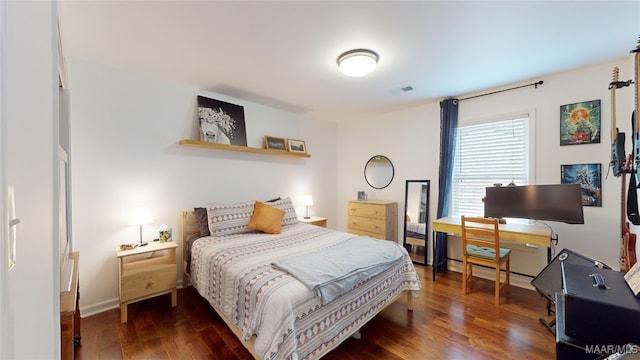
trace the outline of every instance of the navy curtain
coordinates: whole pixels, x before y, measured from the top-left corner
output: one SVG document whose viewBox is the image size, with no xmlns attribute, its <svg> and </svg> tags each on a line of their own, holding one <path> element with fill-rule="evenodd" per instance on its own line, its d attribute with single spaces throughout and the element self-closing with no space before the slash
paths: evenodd
<svg viewBox="0 0 640 360">
<path fill-rule="evenodd" d="M 458 99 L 449 98 L 440 102 L 440 131 L 441 129 L 439 162 L 437 218 L 445 217 L 449 215 L 450 197 L 452 183 L 451 181 L 452 177 L 456 137 L 456 133 L 458 121 Z M 438 233 L 436 235 L 436 251 L 434 254 L 433 264 L 435 272 L 443 272 L 448 268 L 445 260 L 447 257 L 447 237 L 445 233 Z"/>
</svg>

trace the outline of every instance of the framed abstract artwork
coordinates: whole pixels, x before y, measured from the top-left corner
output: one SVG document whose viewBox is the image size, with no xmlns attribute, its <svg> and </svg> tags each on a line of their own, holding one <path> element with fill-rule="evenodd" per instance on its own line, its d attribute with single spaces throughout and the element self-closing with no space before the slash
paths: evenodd
<svg viewBox="0 0 640 360">
<path fill-rule="evenodd" d="M 576 184 L 580 185 L 583 206 L 589 206 L 602 207 L 602 191 L 601 164 L 597 163 L 591 164 L 581 164 L 561 165 L 561 184 Z"/>
<path fill-rule="evenodd" d="M 595 143 L 600 143 L 601 129 L 601 100 L 592 100 L 590 101 L 569 104 L 560 106 L 560 146 Z"/>
</svg>

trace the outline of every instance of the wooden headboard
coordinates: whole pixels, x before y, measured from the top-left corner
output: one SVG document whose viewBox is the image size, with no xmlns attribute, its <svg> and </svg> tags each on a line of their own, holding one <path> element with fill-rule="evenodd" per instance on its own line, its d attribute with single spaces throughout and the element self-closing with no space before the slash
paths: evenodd
<svg viewBox="0 0 640 360">
<path fill-rule="evenodd" d="M 190 276 L 187 271 L 187 265 L 189 253 L 189 242 L 194 239 L 200 237 L 200 230 L 197 223 L 194 211 L 183 211 L 181 218 L 182 252 L 183 287 L 189 286 L 189 280 Z"/>
</svg>

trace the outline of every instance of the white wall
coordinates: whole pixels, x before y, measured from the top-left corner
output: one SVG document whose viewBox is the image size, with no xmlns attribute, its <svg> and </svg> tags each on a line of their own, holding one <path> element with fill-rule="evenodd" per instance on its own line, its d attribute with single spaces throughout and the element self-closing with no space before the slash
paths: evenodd
<svg viewBox="0 0 640 360">
<path fill-rule="evenodd" d="M 81 253 L 80 279 L 82 284 L 81 309 L 84 316 L 118 305 L 118 272 L 115 251 L 119 244 L 139 241 L 139 228 L 126 225 L 129 212 L 140 205 L 149 207 L 155 220 L 153 225 L 142 227 L 145 241 L 157 237 L 159 224 L 165 224 L 172 228 L 175 241 L 180 242 L 180 212 L 211 202 L 229 202 L 249 199 L 266 200 L 279 196 L 296 197 L 303 194 L 312 194 L 315 205 L 309 209 L 310 215 L 327 216 L 329 228 L 337 226 L 336 191 L 337 125 L 327 122 L 313 121 L 288 112 L 176 84 L 152 79 L 74 59 L 68 59 L 71 88 L 71 124 L 73 203 L 73 228 L 74 250 Z M 196 114 L 196 95 L 202 95 L 244 106 L 248 146 L 262 147 L 263 136 L 268 135 L 305 140 L 311 158 L 296 158 L 186 147 L 177 145 L 180 139 L 198 139 L 198 124 Z M 297 210 L 302 215 L 303 207 Z"/>
<path fill-rule="evenodd" d="M 22 221 L 18 226 L 16 266 L 7 275 L 8 283 L 3 283 L 2 291 L 8 291 L 8 303 L 2 303 L 3 340 L 1 358 L 32 359 L 51 359 L 60 357 L 59 290 L 59 269 L 56 219 L 57 215 L 57 153 L 58 135 L 57 118 L 58 114 L 56 4 L 48 1 L 30 2 L 8 1 L 6 5 L 6 23 L 1 24 L 6 32 L 4 37 L 2 79 L 3 121 L 3 160 L 5 160 L 1 191 L 6 192 L 6 185 L 13 185 L 15 189 L 16 215 Z"/>
<path fill-rule="evenodd" d="M 72 87 L 71 122 L 74 250 L 82 253 L 81 277 L 84 281 L 81 308 L 85 316 L 117 305 L 117 265 L 114 249 L 121 243 L 138 241 L 138 228 L 126 226 L 128 213 L 139 205 L 151 207 L 156 223 L 144 228 L 145 240 L 156 237 L 158 225 L 166 224 L 173 229 L 175 241 L 179 241 L 179 212 L 212 201 L 220 202 L 312 194 L 316 205 L 310 209 L 310 214 L 329 217 L 329 227 L 346 230 L 346 204 L 361 190 L 367 191 L 370 200 L 395 200 L 403 210 L 405 179 L 431 179 L 429 219 L 434 220 L 437 205 L 439 134 L 439 106 L 437 102 L 340 125 L 307 119 L 299 115 L 177 84 L 147 78 L 71 58 L 69 69 Z M 516 112 L 531 111 L 535 114 L 536 184 L 559 183 L 561 164 L 584 163 L 601 163 L 603 170 L 603 207 L 585 207 L 585 225 L 551 224 L 560 237 L 559 249 L 568 248 L 616 267 L 618 263 L 620 224 L 620 178 L 605 177 L 610 157 L 609 83 L 613 66 L 620 66 L 620 79 L 632 78 L 633 60 L 629 57 L 614 62 L 540 78 L 546 82 L 537 89 L 526 88 L 465 101 L 460 104 L 460 123 Z M 197 94 L 245 106 L 248 146 L 261 147 L 263 135 L 304 139 L 312 156 L 310 160 L 182 147 L 177 145 L 178 139 L 198 137 L 195 111 Z M 559 147 L 559 107 L 565 103 L 602 99 L 602 143 Z M 395 178 L 388 188 L 377 190 L 369 187 L 363 177 L 364 165 L 370 157 L 378 154 L 386 155 L 394 162 Z M 514 271 L 535 276 L 545 264 L 546 249 L 519 251 L 514 257 Z M 627 88 L 618 94 L 619 126 L 630 134 L 628 120 L 633 104 L 633 92 Z M 402 219 L 399 215 L 397 228 L 402 229 Z M 453 256 L 457 242 L 451 241 Z"/>
<path fill-rule="evenodd" d="M 610 95 L 608 87 L 614 65 L 620 67 L 620 80 L 633 79 L 633 57 L 629 56 L 617 61 L 552 76 L 540 77 L 545 83 L 536 89 L 531 87 L 463 101 L 459 108 L 459 123 L 462 125 L 469 121 L 511 113 L 534 111 L 536 124 L 535 137 L 535 184 L 560 183 L 560 164 L 601 163 L 603 172 L 603 207 L 584 207 L 585 225 L 570 225 L 559 223 L 548 223 L 559 236 L 558 250 L 568 248 L 616 268 L 618 264 L 620 228 L 621 179 L 606 175 L 611 155 L 611 138 Z M 367 190 L 370 199 L 397 201 L 400 209 L 404 208 L 404 181 L 408 179 L 431 179 L 430 210 L 431 222 L 435 218 L 438 192 L 439 104 L 434 103 L 402 111 L 340 125 L 338 150 L 341 155 L 338 160 L 338 177 L 340 184 L 338 195 L 339 229 L 346 230 L 346 202 L 354 198 L 358 190 Z M 602 114 L 601 144 L 559 146 L 559 109 L 561 105 L 601 98 Z M 387 189 L 377 190 L 369 187 L 363 177 L 363 167 L 369 157 L 376 154 L 387 155 L 395 165 L 396 177 Z M 516 253 L 512 265 L 515 271 L 534 276 L 545 266 L 546 249 Z M 617 92 L 618 126 L 630 135 L 630 115 L 633 108 L 633 87 Z M 450 249 L 460 245 L 451 240 Z M 628 141 L 627 154 L 632 149 Z M 403 226 L 399 218 L 399 230 Z"/>
</svg>

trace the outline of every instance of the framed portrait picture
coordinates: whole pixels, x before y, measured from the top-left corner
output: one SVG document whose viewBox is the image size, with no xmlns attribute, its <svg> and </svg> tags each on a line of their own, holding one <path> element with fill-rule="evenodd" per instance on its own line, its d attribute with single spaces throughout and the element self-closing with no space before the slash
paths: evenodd
<svg viewBox="0 0 640 360">
<path fill-rule="evenodd" d="M 306 153 L 307 151 L 305 142 L 302 140 L 291 139 L 287 139 L 287 148 L 289 152 L 300 153 Z"/>
<path fill-rule="evenodd" d="M 278 150 L 287 151 L 286 139 L 284 138 L 277 137 L 271 136 L 265 136 L 265 148 L 267 149 Z"/>
<path fill-rule="evenodd" d="M 243 146 L 247 146 L 244 112 L 244 108 L 241 106 L 201 96 L 197 96 L 200 140 L 207 142 Z"/>
<path fill-rule="evenodd" d="M 592 100 L 584 102 L 564 105 L 560 106 L 560 146 L 595 143 L 600 143 L 601 127 L 601 100 Z"/>
<path fill-rule="evenodd" d="M 561 184 L 576 184 L 580 185 L 583 206 L 589 206 L 602 207 L 602 189 L 601 168 L 601 164 L 597 163 L 592 164 L 581 164 L 561 165 Z"/>
<path fill-rule="evenodd" d="M 365 191 L 357 191 L 357 200 L 360 201 L 366 201 L 367 199 L 367 195 Z"/>
</svg>

